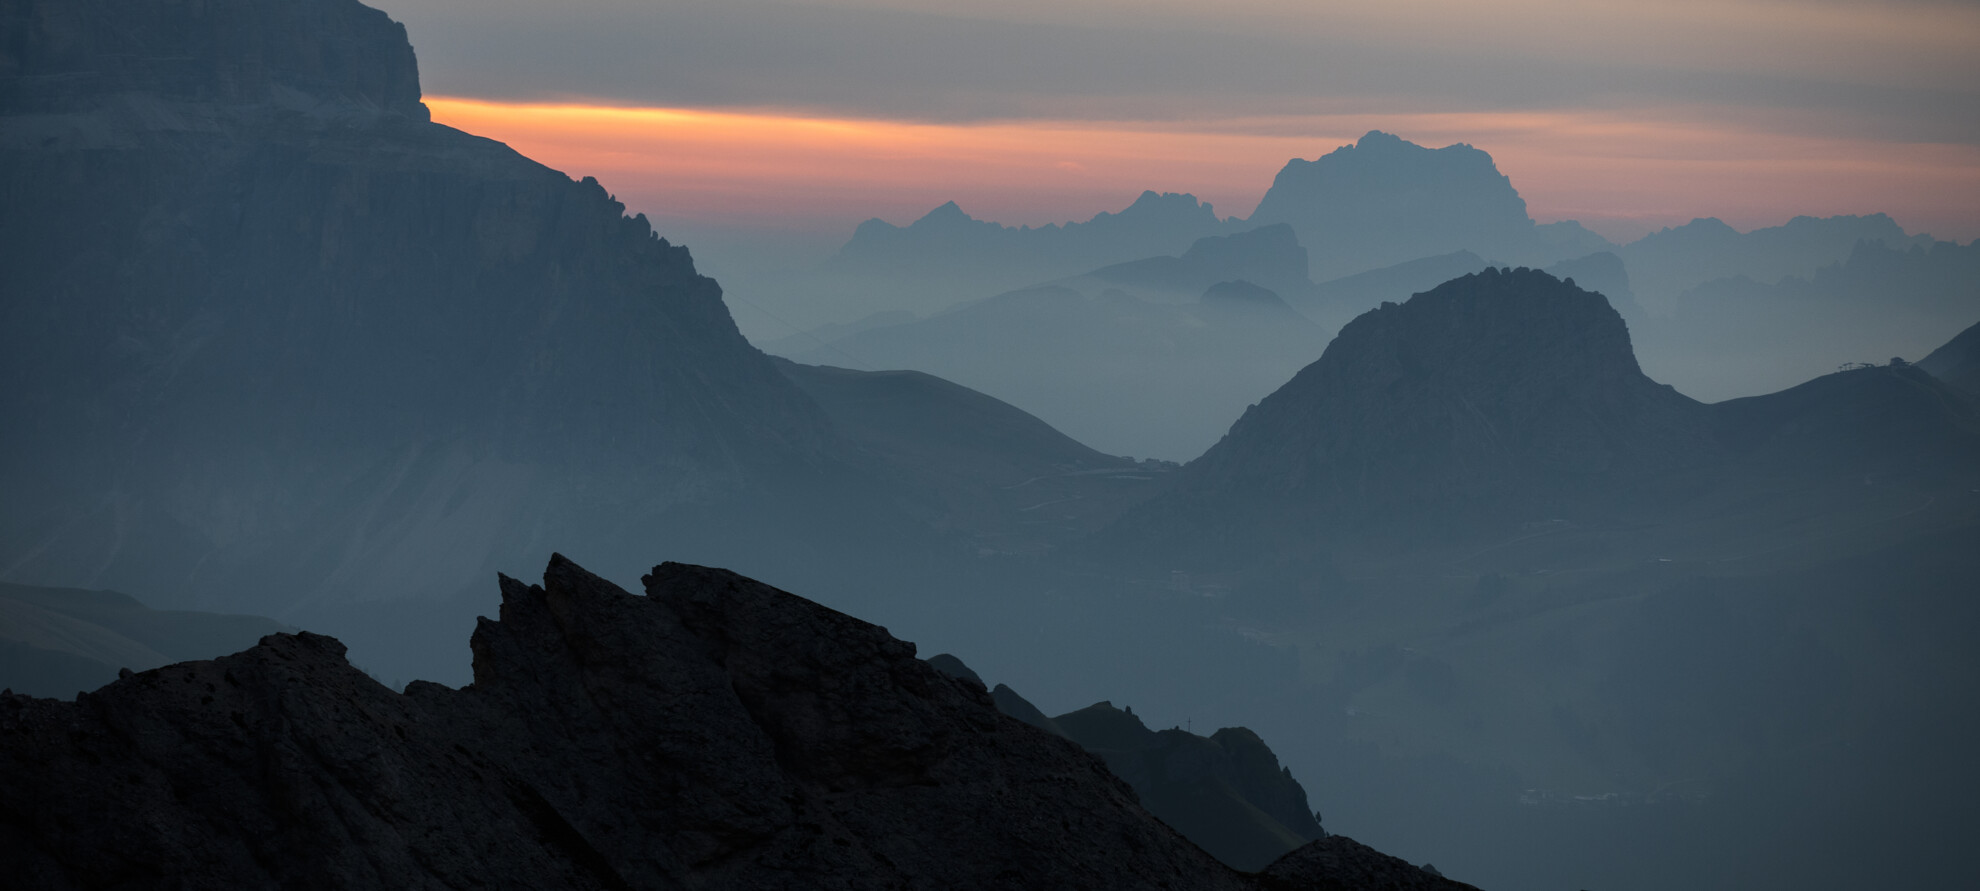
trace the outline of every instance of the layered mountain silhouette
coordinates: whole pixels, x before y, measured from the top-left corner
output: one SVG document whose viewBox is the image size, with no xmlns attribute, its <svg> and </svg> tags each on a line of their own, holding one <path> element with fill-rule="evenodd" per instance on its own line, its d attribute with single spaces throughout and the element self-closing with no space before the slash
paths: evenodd
<svg viewBox="0 0 1980 891">
<path fill-rule="evenodd" d="M 1739 277 L 1770 285 L 1790 275 L 1809 279 L 1817 270 L 1847 258 L 1860 242 L 1879 242 L 1896 251 L 1931 245 L 1930 236 L 1909 234 L 1885 214 L 1861 216 L 1850 215 L 1822 218 L 1799 216 L 1782 225 L 1741 232 L 1717 218 L 1703 218 L 1648 234 L 1618 250 L 1653 310 L 1666 311 L 1666 302 L 1701 284 L 1719 279 Z"/>
<path fill-rule="evenodd" d="M 396 694 L 349 666 L 336 639 L 307 633 L 270 635 L 249 651 L 211 661 L 181 663 L 127 677 L 71 703 L 6 694 L 0 701 L 0 866 L 13 886 L 282 887 L 305 883 L 440 887 L 493 883 L 546 887 L 850 887 L 1230 888 L 1463 887 L 1340 839 L 1257 876 L 1224 867 L 1138 806 L 1133 791 L 1077 745 L 999 713 L 981 685 L 949 678 L 884 630 L 727 571 L 664 563 L 643 578 L 647 596 L 636 597 L 556 556 L 538 587 L 503 578 L 501 615 L 474 630 L 475 683 L 458 690 L 419 681 Z"/>
<path fill-rule="evenodd" d="M 860 224 L 849 241 L 825 265 L 828 272 L 847 275 L 966 281 L 976 283 L 978 296 L 1150 256 L 1179 253 L 1200 238 L 1225 233 L 1228 224 L 1216 217 L 1212 207 L 1189 194 L 1145 192 L 1121 212 L 1102 212 L 1088 221 L 1032 227 L 1012 227 L 971 217 L 952 201 L 901 228 L 875 218 Z"/>
<path fill-rule="evenodd" d="M 1220 443 L 1178 472 L 1171 489 L 1076 549 L 1080 556 L 1142 577 L 1301 652 L 1301 710 L 1269 728 L 1276 749 L 1297 738 L 1328 764 L 1327 809 L 1355 812 L 1358 830 L 1390 847 L 1446 839 L 1445 853 L 1498 881 L 1713 884 L 1755 862 L 1797 884 L 1845 887 L 1891 879 L 1926 885 L 1965 868 L 1924 840 L 1953 815 L 1930 790 L 1980 788 L 1965 748 L 1975 722 L 1935 706 L 1975 696 L 1970 630 L 1980 483 L 1980 401 L 1908 362 L 1859 363 L 1772 394 L 1703 404 L 1654 381 L 1632 359 L 1630 329 L 1603 297 L 1538 270 L 1494 268 L 1375 309 L 1346 326 L 1320 359 L 1245 414 Z M 1819 866 L 1795 860 L 1809 838 L 1842 845 L 1866 826 L 1903 859 L 1855 858 Z M 1549 866 L 1505 851 L 1532 836 L 1548 837 Z M 1742 837 L 1743 828 L 1767 822 L 1784 827 L 1778 841 Z M 1683 869 L 1663 859 L 1673 845 L 1689 852 Z M 1958 339 L 1931 367 L 1950 368 Z"/>
<path fill-rule="evenodd" d="M 1193 196 L 1147 192 L 1121 212 L 1062 226 L 1010 227 L 971 218 L 951 201 L 904 228 L 873 219 L 862 224 L 826 266 L 826 272 L 915 282 L 949 296 L 976 287 L 978 296 L 1114 264 L 1148 260 L 1138 268 L 1109 270 L 1129 284 L 1169 270 L 1154 257 L 1174 256 L 1193 241 L 1286 225 L 1310 256 L 1312 276 L 1326 281 L 1410 261 L 1468 250 L 1498 261 L 1544 263 L 1615 248 L 1610 243 L 1571 221 L 1538 226 L 1527 214 L 1525 203 L 1486 152 L 1461 144 L 1431 150 L 1378 130 L 1313 161 L 1293 159 L 1281 170 L 1250 220 L 1220 220 Z M 1263 281 L 1254 273 L 1242 275 L 1292 298 L 1290 286 L 1307 278 L 1304 257 L 1298 274 Z"/>
<path fill-rule="evenodd" d="M 1524 201 L 1486 153 L 1463 143 L 1432 150 L 1380 131 L 1371 131 L 1351 146 L 1344 146 L 1313 161 L 1293 158 L 1280 172 L 1248 222 L 1291 224 L 1309 250 L 1320 277 L 1330 279 L 1466 249 L 1501 261 L 1536 263 L 1583 255 L 1610 247 L 1606 241 L 1571 222 L 1539 228 L 1528 215 Z"/>
<path fill-rule="evenodd" d="M 822 567 L 864 538 L 893 540 L 913 526 L 874 482 L 849 471 L 850 452 L 820 409 L 736 331 L 716 283 L 593 180 L 575 181 L 493 142 L 428 122 L 404 28 L 353 0 L 225 0 L 196 7 L 35 1 L 13 6 L 0 128 L 0 178 L 9 197 L 0 230 L 9 299 L 0 304 L 0 489 L 0 565 L 9 581 L 128 590 L 161 607 L 253 612 L 350 634 L 367 664 L 396 677 L 466 668 L 383 664 L 423 653 L 414 633 L 472 618 L 473 581 L 548 535 L 586 540 L 598 563 L 629 573 L 637 549 L 664 540 L 737 565 Z"/>
<path fill-rule="evenodd" d="M 1917 363 L 1918 367 L 1950 385 L 1976 395 L 1980 395 L 1980 322 L 1963 330 L 1950 341 L 1933 351 Z"/>
<path fill-rule="evenodd" d="M 1243 727 L 1223 728 L 1207 738 L 1178 728 L 1158 732 L 1149 730 L 1130 710 L 1117 709 L 1106 701 L 1052 719 L 1009 687 L 999 683 L 989 694 L 999 711 L 1047 732 L 1070 739 L 1105 760 L 1110 770 L 1129 784 L 1145 808 L 1223 862 L 1239 869 L 1260 870 L 1293 850 L 1325 835 L 1309 806 L 1306 792 L 1257 734 Z M 977 674 L 951 654 L 929 658 L 928 663 L 949 676 L 984 684 Z"/>
<path fill-rule="evenodd" d="M 130 596 L 110 591 L 95 591 L 0 584 L 0 685 L 27 695 L 67 698 L 118 679 L 120 671 L 153 669 L 171 662 L 208 658 L 245 649 L 267 634 L 295 630 L 264 617 L 150 609 Z"/>
<path fill-rule="evenodd" d="M 908 492 L 901 504 L 935 529 L 969 531 L 979 552 L 1035 554 L 1101 528 L 1127 509 L 1160 493 L 1174 466 L 1104 455 L 1062 434 L 1039 419 L 1007 403 L 934 376 L 915 371 L 869 372 L 775 360 L 780 370 L 821 407 L 839 435 L 873 463 L 872 472 Z"/>
<path fill-rule="evenodd" d="M 1089 273 L 1089 277 L 1117 286 L 1188 295 L 1192 297 L 1221 282 L 1244 281 L 1269 289 L 1288 300 L 1304 297 L 1314 286 L 1309 278 L 1307 253 L 1289 226 L 1278 223 L 1227 236 L 1211 236 L 1200 239 L 1179 255 L 1154 257 L 1108 266 Z"/>
<path fill-rule="evenodd" d="M 1636 326 L 1640 355 L 1657 376 L 1690 394 L 1710 399 L 1767 392 L 1790 386 L 1848 363 L 1886 363 L 1892 358 L 1919 359 L 1980 313 L 1980 245 L 1937 242 L 1906 247 L 1868 240 L 1856 242 L 1840 259 L 1805 274 L 1790 275 L 1771 282 L 1743 276 L 1713 279 L 1665 302 L 1666 312 Z"/>
<path fill-rule="evenodd" d="M 1107 285 L 1084 291 L 1068 285 L 1053 285 L 1002 294 L 910 323 L 870 329 L 791 358 L 807 363 L 840 364 L 855 361 L 871 369 L 914 369 L 942 377 L 1016 405 L 1077 440 L 1106 452 L 1172 460 L 1191 458 L 1212 443 L 1246 405 L 1265 395 L 1320 352 L 1328 334 L 1275 297 L 1248 290 L 1249 298 L 1229 299 L 1230 289 L 1210 288 L 1189 303 L 1156 302 Z"/>
<path fill-rule="evenodd" d="M 1971 401 L 1920 371 L 1905 367 L 1874 368 L 1828 377 L 1770 396 L 1706 406 L 1648 378 L 1635 363 L 1626 324 L 1605 299 L 1540 271 L 1488 269 L 1367 313 L 1345 327 L 1321 358 L 1246 413 L 1217 445 L 1182 470 L 1172 493 L 1123 519 L 1124 530 L 1163 529 L 1165 552 L 1259 556 L 1323 529 L 1420 535 L 1563 518 L 1596 523 L 1689 510 L 1686 499 L 1723 497 L 1727 491 L 1753 494 L 1751 480 L 1788 474 L 1817 488 L 1864 472 L 1938 482 L 1980 470 L 1980 417 Z"/>
</svg>

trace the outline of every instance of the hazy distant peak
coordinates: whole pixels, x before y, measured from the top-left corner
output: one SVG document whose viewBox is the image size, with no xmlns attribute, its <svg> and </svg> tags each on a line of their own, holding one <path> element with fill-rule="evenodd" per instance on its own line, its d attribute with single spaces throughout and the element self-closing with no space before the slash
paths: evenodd
<svg viewBox="0 0 1980 891">
<path fill-rule="evenodd" d="M 1313 161 L 1292 159 L 1281 169 L 1250 221 L 1255 224 L 1289 223 L 1312 254 L 1313 267 L 1321 278 L 1336 278 L 1419 258 L 1465 250 L 1521 262 L 1550 259 L 1523 200 L 1486 152 L 1461 143 L 1433 150 L 1380 131 L 1372 131 L 1354 145 L 1343 146 Z"/>
<path fill-rule="evenodd" d="M 921 225 L 925 223 L 938 223 L 948 221 L 964 221 L 975 222 L 974 218 L 964 211 L 960 207 L 954 200 L 950 200 L 926 213 L 911 225 Z"/>
</svg>

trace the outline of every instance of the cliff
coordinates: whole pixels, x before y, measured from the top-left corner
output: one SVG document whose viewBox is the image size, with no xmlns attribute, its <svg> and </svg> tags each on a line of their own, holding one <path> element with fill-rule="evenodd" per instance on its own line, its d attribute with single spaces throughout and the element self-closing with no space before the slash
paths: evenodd
<svg viewBox="0 0 1980 891">
<path fill-rule="evenodd" d="M 839 491 L 841 447 L 819 410 L 738 334 L 716 283 L 593 180 L 576 181 L 493 142 L 427 122 L 404 28 L 353 0 L 120 3 L 103 0 L 8 0 L 0 74 L 0 268 L 8 269 L 8 297 L 0 310 L 0 489 L 0 560 L 11 582 L 132 590 L 156 605 L 258 613 L 351 634 L 370 664 L 394 675 L 460 676 L 458 666 L 386 665 L 379 636 L 400 625 L 465 622 L 473 613 L 450 601 L 546 533 L 592 541 L 594 559 L 632 572 L 632 549 L 663 540 L 732 547 L 754 514 L 797 517 L 819 505 L 862 503 Z M 352 591 L 379 602 L 422 605 L 389 621 L 350 605 Z"/>
</svg>

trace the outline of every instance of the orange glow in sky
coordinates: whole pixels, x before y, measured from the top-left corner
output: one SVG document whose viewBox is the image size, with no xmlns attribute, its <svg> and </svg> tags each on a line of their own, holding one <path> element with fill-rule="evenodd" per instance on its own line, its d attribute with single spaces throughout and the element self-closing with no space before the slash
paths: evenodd
<svg viewBox="0 0 1980 891">
<path fill-rule="evenodd" d="M 1432 148 L 1464 141 L 1490 152 L 1539 220 L 1578 219 L 1612 238 L 1631 238 L 1650 228 L 1715 215 L 1742 229 L 1778 224 L 1797 214 L 1888 213 L 1908 229 L 1966 242 L 1980 234 L 1980 147 L 1803 136 L 1731 127 L 1676 108 L 1656 116 L 1563 112 L 1308 116 L 1238 119 L 1195 125 L 1035 121 L 952 124 L 803 117 L 777 113 L 508 103 L 431 96 L 426 101 L 437 121 L 500 141 L 572 177 L 595 176 L 634 212 L 645 212 L 664 236 L 669 221 L 845 232 L 869 216 L 904 225 L 944 201 L 954 200 L 975 217 L 1016 225 L 1082 220 L 1123 207 L 1143 190 L 1189 192 L 1214 203 L 1220 216 L 1248 216 L 1288 158 L 1314 158 L 1377 128 Z"/>
</svg>

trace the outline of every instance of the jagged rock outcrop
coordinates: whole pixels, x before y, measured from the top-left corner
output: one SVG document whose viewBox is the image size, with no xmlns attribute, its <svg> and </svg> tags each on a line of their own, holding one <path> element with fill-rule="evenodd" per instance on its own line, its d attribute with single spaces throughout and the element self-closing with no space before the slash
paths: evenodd
<svg viewBox="0 0 1980 891">
<path fill-rule="evenodd" d="M 999 714 L 981 685 L 949 678 L 879 628 L 726 571 L 666 563 L 645 577 L 646 597 L 633 596 L 556 556 L 538 587 L 503 578 L 501 616 L 474 631 L 475 682 L 459 691 L 419 681 L 397 694 L 349 666 L 336 640 L 311 633 L 271 635 L 243 654 L 140 672 L 69 703 L 10 695 L 0 700 L 0 864 L 11 887 L 318 887 L 821 888 L 1259 888 L 1262 880 L 1229 870 L 1139 808 L 1130 789 L 1074 744 Z M 1328 872 L 1280 866 L 1269 887 L 1331 887 Z"/>
</svg>

